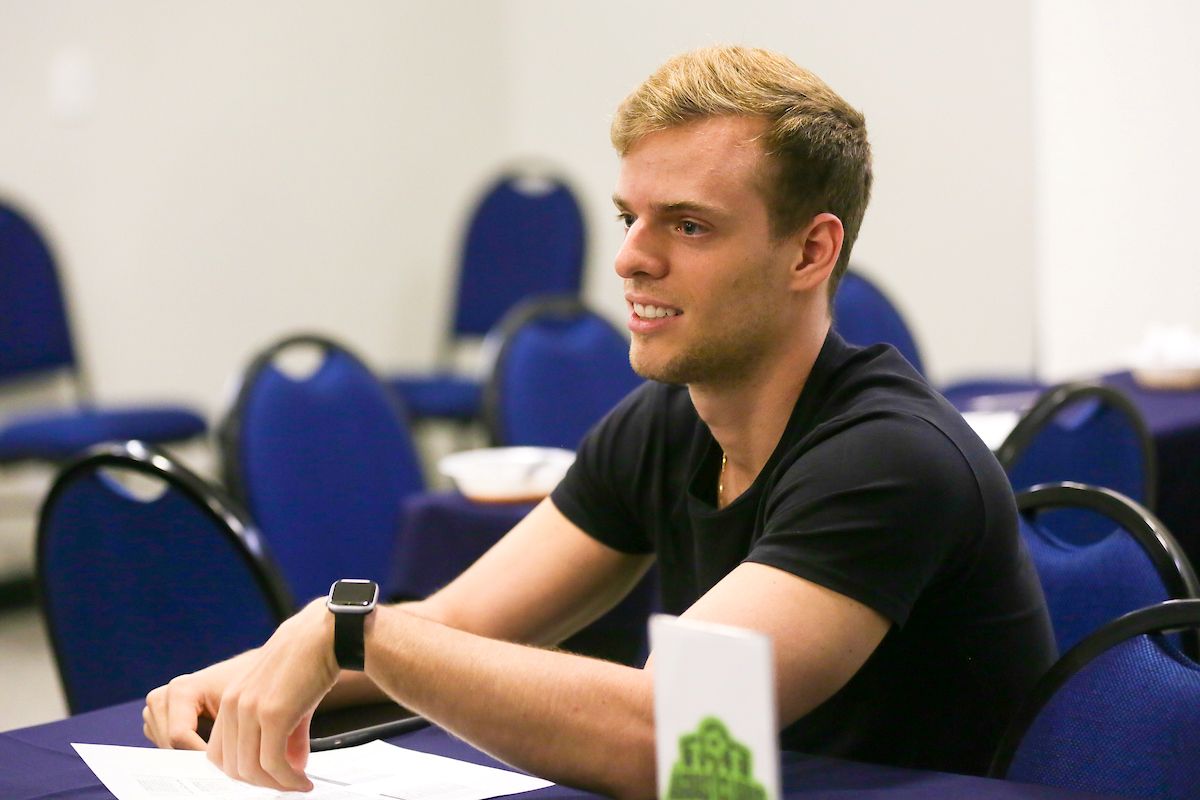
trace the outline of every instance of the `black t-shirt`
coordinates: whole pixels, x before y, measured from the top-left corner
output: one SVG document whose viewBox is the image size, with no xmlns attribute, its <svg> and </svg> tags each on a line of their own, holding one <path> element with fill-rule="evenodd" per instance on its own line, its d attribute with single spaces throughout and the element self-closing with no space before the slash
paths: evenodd
<svg viewBox="0 0 1200 800">
<path fill-rule="evenodd" d="M 744 560 L 774 566 L 858 600 L 893 621 L 891 629 L 858 673 L 834 696 L 782 732 L 784 748 L 900 765 L 974 773 L 984 772 L 1002 728 L 1027 690 L 1055 659 L 1055 644 L 1037 575 L 1019 537 L 1011 488 L 999 464 L 961 417 L 891 346 L 857 348 L 830 332 L 777 447 L 750 489 L 722 510 L 714 508 L 721 453 L 707 426 L 699 419 L 686 388 L 649 382 L 629 396 L 586 437 L 571 470 L 551 496 L 557 509 L 598 541 L 626 553 L 656 553 L 665 612 L 680 614 Z"/>
</svg>

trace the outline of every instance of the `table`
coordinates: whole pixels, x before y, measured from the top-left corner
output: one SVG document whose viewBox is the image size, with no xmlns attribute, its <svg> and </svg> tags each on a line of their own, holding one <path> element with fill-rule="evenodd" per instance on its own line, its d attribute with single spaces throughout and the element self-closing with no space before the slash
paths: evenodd
<svg viewBox="0 0 1200 800">
<path fill-rule="evenodd" d="M 1189 390 L 1152 390 L 1140 386 L 1128 371 L 1103 377 L 1104 383 L 1125 393 L 1139 409 L 1155 442 L 1158 482 L 1157 514 L 1179 541 L 1195 566 L 1200 564 L 1200 388 Z"/>
<path fill-rule="evenodd" d="M 418 493 L 406 499 L 391 572 L 386 588 L 393 599 L 422 599 L 450 582 L 522 519 L 534 506 L 529 503 L 476 503 L 456 491 Z M 614 608 L 587 628 L 561 644 L 567 650 L 631 665 L 644 663 L 648 650 L 646 639 L 646 619 L 657 607 L 657 576 L 654 569 Z"/>
<path fill-rule="evenodd" d="M 15 800 L 113 800 L 109 793 L 70 746 L 71 742 L 129 745 L 147 745 L 141 734 L 141 701 L 136 701 L 80 715 L 49 724 L 0 733 L 0 798 Z M 1097 795 L 974 777 L 904 769 L 791 753 L 783 758 L 782 774 L 785 797 L 836 800 L 864 798 L 868 800 L 958 800 L 963 797 L 984 800 L 1094 800 Z M 503 766 L 495 760 L 437 728 L 430 727 L 387 740 L 404 747 L 490 766 Z M 554 798 L 592 798 L 598 796 L 559 785 L 513 797 L 547 800 Z"/>
</svg>

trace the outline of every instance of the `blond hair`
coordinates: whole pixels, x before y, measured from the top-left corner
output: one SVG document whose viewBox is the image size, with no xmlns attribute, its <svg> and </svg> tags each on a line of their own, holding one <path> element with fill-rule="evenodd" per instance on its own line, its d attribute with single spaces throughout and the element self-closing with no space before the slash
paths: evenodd
<svg viewBox="0 0 1200 800">
<path fill-rule="evenodd" d="M 799 230 L 817 214 L 827 212 L 839 217 L 845 230 L 841 254 L 829 283 L 831 295 L 844 273 L 868 203 L 872 178 L 870 149 L 863 115 L 848 104 L 817 76 L 783 56 L 763 49 L 723 46 L 696 50 L 671 58 L 619 105 L 609 133 L 614 147 L 622 157 L 644 135 L 703 118 L 719 116 L 754 116 L 766 119 L 769 126 L 761 138 L 764 151 L 775 168 L 765 182 L 764 193 L 770 215 L 772 235 L 782 237 Z"/>
</svg>

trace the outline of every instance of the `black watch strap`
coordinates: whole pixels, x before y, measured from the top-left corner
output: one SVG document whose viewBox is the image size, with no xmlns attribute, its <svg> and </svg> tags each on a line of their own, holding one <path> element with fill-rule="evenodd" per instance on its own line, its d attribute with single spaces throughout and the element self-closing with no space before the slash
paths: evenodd
<svg viewBox="0 0 1200 800">
<path fill-rule="evenodd" d="M 340 669 L 360 671 L 365 670 L 364 635 L 364 622 L 366 615 L 358 613 L 335 613 L 334 647 L 335 657 Z"/>
</svg>

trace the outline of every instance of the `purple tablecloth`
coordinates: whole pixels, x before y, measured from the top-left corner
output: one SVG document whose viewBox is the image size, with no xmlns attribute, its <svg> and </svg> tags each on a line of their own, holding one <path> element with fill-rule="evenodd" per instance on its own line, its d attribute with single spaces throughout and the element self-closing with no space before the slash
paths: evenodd
<svg viewBox="0 0 1200 800">
<path fill-rule="evenodd" d="M 7 800 L 109 800 L 113 797 L 72 749 L 71 742 L 129 745 L 143 745 L 140 700 L 47 724 L 0 734 L 0 798 Z M 847 800 L 854 797 L 869 800 L 959 800 L 964 797 L 980 800 L 1085 800 L 1096 795 L 967 776 L 910 770 L 790 753 L 784 755 L 782 772 L 785 797 L 819 800 Z M 503 766 L 493 759 L 433 726 L 387 740 L 392 744 L 490 766 Z M 519 796 L 540 800 L 555 798 L 590 798 L 596 795 L 556 785 Z"/>
<path fill-rule="evenodd" d="M 1200 567 L 1200 389 L 1176 391 L 1147 389 L 1139 386 L 1128 371 L 1104 377 L 1104 383 L 1124 392 L 1140 410 L 1154 441 L 1156 451 L 1158 483 L 1157 514 L 1179 541 L 1194 564 Z"/>
<path fill-rule="evenodd" d="M 405 503 L 388 589 L 393 598 L 415 599 L 426 597 L 452 580 L 505 534 L 533 508 L 532 504 L 485 504 L 473 502 L 457 492 L 432 492 L 411 496 Z M 657 607 L 657 584 L 653 569 L 621 603 L 590 626 L 561 644 L 565 649 L 626 664 L 642 664 L 647 654 L 646 632 L 647 618 Z"/>
</svg>

